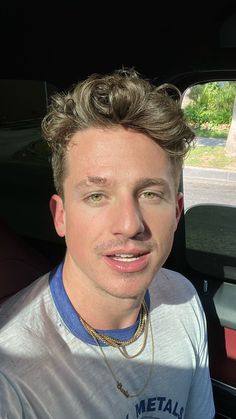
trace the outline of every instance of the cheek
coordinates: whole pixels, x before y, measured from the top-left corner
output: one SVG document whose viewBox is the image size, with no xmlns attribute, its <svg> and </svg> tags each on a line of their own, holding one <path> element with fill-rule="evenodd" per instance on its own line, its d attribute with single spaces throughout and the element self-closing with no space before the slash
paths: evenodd
<svg viewBox="0 0 236 419">
<path fill-rule="evenodd" d="M 149 227 L 153 232 L 157 231 L 157 234 L 168 235 L 174 233 L 176 229 L 177 225 L 176 211 L 175 208 L 167 206 L 163 206 L 162 209 L 160 206 L 156 211 L 148 212 L 144 216 L 146 222 Z"/>
<path fill-rule="evenodd" d="M 77 224 L 74 220 L 74 223 L 71 223 L 68 229 L 67 229 L 65 238 L 67 250 L 68 253 L 76 265 L 81 265 L 86 264 L 89 256 L 89 250 L 91 247 L 89 233 L 87 229 L 85 224 L 81 223 Z"/>
<path fill-rule="evenodd" d="M 154 239 L 157 243 L 160 250 L 166 258 L 169 254 L 173 245 L 174 237 L 177 225 L 176 220 L 177 219 L 173 216 L 174 217 L 163 216 L 157 228 L 156 229 L 156 235 L 154 232 Z"/>
<path fill-rule="evenodd" d="M 102 221 L 96 216 L 88 211 L 75 208 L 66 213 L 65 224 L 66 222 L 66 243 L 69 250 L 73 250 L 81 254 L 87 252 L 88 250 L 99 235 L 104 229 L 104 225 Z"/>
</svg>

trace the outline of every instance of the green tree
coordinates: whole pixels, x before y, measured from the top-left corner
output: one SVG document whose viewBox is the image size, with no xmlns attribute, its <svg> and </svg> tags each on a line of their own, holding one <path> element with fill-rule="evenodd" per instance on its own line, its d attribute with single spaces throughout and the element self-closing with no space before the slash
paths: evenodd
<svg viewBox="0 0 236 419">
<path fill-rule="evenodd" d="M 232 117 L 232 111 L 234 100 L 236 93 L 236 82 L 212 82 L 194 86 L 190 89 L 189 96 L 190 102 L 185 109 L 186 116 L 190 123 L 200 126 L 203 124 L 207 123 L 212 126 L 223 124 L 230 124 Z"/>
</svg>

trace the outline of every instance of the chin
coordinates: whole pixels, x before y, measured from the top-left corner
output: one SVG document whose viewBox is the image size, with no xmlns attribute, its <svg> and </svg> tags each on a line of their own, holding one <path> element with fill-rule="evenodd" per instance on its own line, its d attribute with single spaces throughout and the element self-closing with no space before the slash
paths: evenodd
<svg viewBox="0 0 236 419">
<path fill-rule="evenodd" d="M 144 295 L 147 289 L 152 281 L 153 277 L 149 278 L 138 278 L 132 274 L 127 273 L 122 275 L 122 279 L 117 286 L 113 288 L 107 289 L 107 293 L 115 297 L 123 299 L 129 299 L 127 298 L 135 299 L 139 298 Z"/>
</svg>

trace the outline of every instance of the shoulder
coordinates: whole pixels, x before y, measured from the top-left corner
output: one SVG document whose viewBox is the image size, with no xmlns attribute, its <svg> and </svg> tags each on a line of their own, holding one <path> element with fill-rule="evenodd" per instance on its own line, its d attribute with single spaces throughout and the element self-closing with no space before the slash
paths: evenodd
<svg viewBox="0 0 236 419">
<path fill-rule="evenodd" d="M 194 327 L 195 326 L 204 330 L 206 326 L 205 315 L 199 296 L 194 286 L 186 277 L 179 273 L 168 269 L 163 268 L 160 269 L 149 288 L 152 308 L 154 311 L 158 310 L 158 312 L 169 318 L 176 318 L 185 323 L 185 325 L 190 324 Z"/>
<path fill-rule="evenodd" d="M 152 283 L 150 287 L 150 292 L 158 293 L 166 300 L 177 304 L 184 301 L 186 299 L 191 299 L 197 296 L 197 292 L 195 288 L 191 282 L 187 278 L 181 274 L 175 271 L 164 268 L 161 268 L 158 272 Z"/>
<path fill-rule="evenodd" d="M 48 351 L 47 346 L 49 340 L 54 326 L 57 322 L 56 311 L 52 302 L 49 284 L 49 274 L 46 274 L 35 281 L 29 286 L 16 294 L 3 303 L 0 309 L 0 372 L 15 371 L 26 372 L 32 367 L 28 361 L 34 353 L 34 359 L 42 359 L 42 356 Z"/>
<path fill-rule="evenodd" d="M 36 319 L 39 314 L 43 301 L 50 299 L 50 293 L 48 284 L 49 280 L 49 274 L 44 275 L 36 280 L 31 284 L 14 295 L 7 300 L 2 303 L 0 307 L 0 328 L 1 332 L 0 337 L 0 344 L 5 339 L 7 335 L 15 329 L 18 333 L 22 328 L 26 328 L 27 324 L 32 323 L 33 318 Z M 15 334 L 11 333 L 12 337 Z"/>
</svg>

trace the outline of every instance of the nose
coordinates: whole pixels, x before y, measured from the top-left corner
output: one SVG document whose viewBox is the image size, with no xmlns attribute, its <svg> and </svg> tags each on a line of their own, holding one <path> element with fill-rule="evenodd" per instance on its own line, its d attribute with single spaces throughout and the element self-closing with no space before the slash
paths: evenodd
<svg viewBox="0 0 236 419">
<path fill-rule="evenodd" d="M 120 235 L 127 238 L 134 238 L 139 237 L 143 235 L 145 231 L 145 224 L 141 210 L 137 201 L 134 197 L 124 197 L 114 204 L 114 206 L 112 209 L 111 224 L 112 234 L 116 235 Z"/>
</svg>

